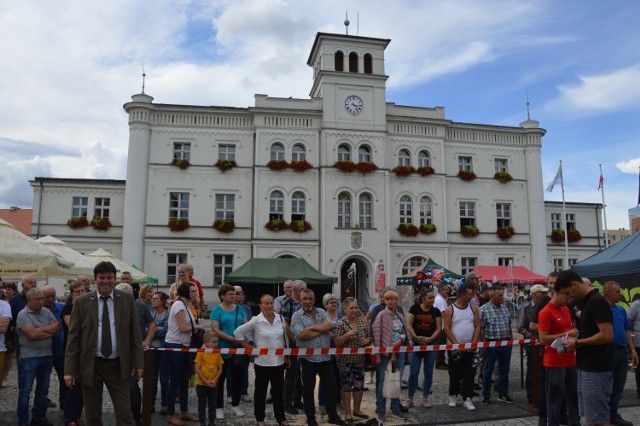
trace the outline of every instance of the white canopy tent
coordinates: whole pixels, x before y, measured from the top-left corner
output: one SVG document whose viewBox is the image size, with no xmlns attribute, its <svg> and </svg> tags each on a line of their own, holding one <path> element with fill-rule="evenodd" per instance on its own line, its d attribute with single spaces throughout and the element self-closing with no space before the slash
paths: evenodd
<svg viewBox="0 0 640 426">
<path fill-rule="evenodd" d="M 121 272 L 125 271 L 129 271 L 132 275 L 134 282 L 145 282 L 148 276 L 142 272 L 138 270 L 132 266 L 120 260 L 115 257 L 110 253 L 101 248 L 84 256 L 89 259 L 93 267 L 100 262 L 104 261 L 108 261 L 112 263 L 116 267 L 117 273 L 117 278 L 119 278 Z"/>
<path fill-rule="evenodd" d="M 93 278 L 93 272 L 94 264 L 87 257 L 68 246 L 65 242 L 49 235 L 35 240 L 51 252 L 60 258 L 74 263 L 75 275 L 87 275 Z"/>
<path fill-rule="evenodd" d="M 40 277 L 65 277 L 74 275 L 73 262 L 62 259 L 29 237 L 16 230 L 14 226 L 5 221 L 0 218 L 0 276 L 4 278 L 19 278 L 25 275 L 31 274 Z"/>
</svg>

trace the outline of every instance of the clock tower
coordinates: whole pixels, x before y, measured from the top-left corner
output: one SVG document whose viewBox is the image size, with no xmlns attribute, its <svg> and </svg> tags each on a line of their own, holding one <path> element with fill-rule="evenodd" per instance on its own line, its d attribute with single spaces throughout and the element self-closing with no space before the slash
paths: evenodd
<svg viewBox="0 0 640 426">
<path fill-rule="evenodd" d="M 354 36 L 323 33 L 317 33 L 307 64 L 314 69 L 314 82 L 309 96 L 322 99 L 323 111 L 323 128 L 329 128 L 374 131 L 386 131 L 386 99 L 385 86 L 387 78 L 384 69 L 384 51 L 391 40 Z"/>
</svg>

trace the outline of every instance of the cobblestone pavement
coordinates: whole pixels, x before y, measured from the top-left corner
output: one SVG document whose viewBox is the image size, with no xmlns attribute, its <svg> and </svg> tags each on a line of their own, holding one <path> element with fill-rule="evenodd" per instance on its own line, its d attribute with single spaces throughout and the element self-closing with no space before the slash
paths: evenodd
<svg viewBox="0 0 640 426">
<path fill-rule="evenodd" d="M 475 398 L 476 411 L 468 411 L 459 404 L 456 408 L 448 407 L 448 373 L 443 370 L 435 370 L 431 400 L 433 404 L 432 409 L 412 408 L 409 413 L 409 419 L 405 421 L 388 416 L 387 425 L 401 424 L 410 425 L 455 424 L 466 425 L 475 424 L 498 425 L 537 425 L 537 417 L 527 404 L 526 393 L 520 384 L 520 347 L 514 347 L 512 358 L 510 374 L 509 394 L 516 400 L 516 404 L 508 404 L 496 401 L 497 394 L 492 393 L 492 402 L 488 405 L 482 405 L 479 398 Z M 16 425 L 17 376 L 14 365 L 6 388 L 0 389 L 0 425 Z M 640 400 L 636 397 L 634 377 L 629 374 L 620 412 L 625 419 L 633 421 L 640 416 Z M 255 425 L 252 402 L 242 402 L 241 407 L 246 413 L 245 417 L 235 418 L 226 402 L 225 420 L 217 421 L 218 425 L 240 426 Z M 368 384 L 369 390 L 365 392 L 362 405 L 363 411 L 374 418 L 375 412 L 375 401 L 374 384 Z M 116 425 L 111 402 L 106 391 L 103 406 L 105 425 Z M 48 420 L 57 425 L 63 425 L 62 411 L 58 407 L 48 409 Z M 56 375 L 52 374 L 49 396 L 51 400 L 57 403 L 58 395 L 58 383 Z M 193 387 L 189 392 L 189 405 L 191 413 L 197 413 L 197 399 Z M 306 425 L 306 417 L 302 414 L 295 416 L 288 416 L 289 424 L 294 425 Z M 152 416 L 152 425 L 166 424 L 166 419 L 155 412 Z M 276 424 L 270 405 L 268 405 L 266 423 L 271 426 Z M 253 394 L 253 371 L 250 367 L 249 394 Z M 327 420 L 326 416 L 318 414 L 317 419 L 321 424 Z M 408 366 L 404 374 L 405 381 L 408 375 Z M 340 415 L 344 417 L 344 412 L 339 411 Z M 403 390 L 403 398 L 407 391 Z M 422 395 L 419 390 L 416 395 Z"/>
</svg>

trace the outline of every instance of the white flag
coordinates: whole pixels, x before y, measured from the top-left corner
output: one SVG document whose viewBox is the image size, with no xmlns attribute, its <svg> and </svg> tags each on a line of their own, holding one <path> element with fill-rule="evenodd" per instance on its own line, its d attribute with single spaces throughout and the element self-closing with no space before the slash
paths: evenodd
<svg viewBox="0 0 640 426">
<path fill-rule="evenodd" d="M 562 164 L 560 162 L 556 176 L 546 189 L 546 191 L 551 192 L 553 191 L 554 187 L 556 184 L 560 184 L 562 187 L 563 185 Z"/>
</svg>

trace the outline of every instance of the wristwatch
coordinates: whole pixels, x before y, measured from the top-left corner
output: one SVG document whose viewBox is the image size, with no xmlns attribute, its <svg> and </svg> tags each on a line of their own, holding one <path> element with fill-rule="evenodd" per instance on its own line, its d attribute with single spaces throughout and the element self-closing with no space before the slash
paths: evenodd
<svg viewBox="0 0 640 426">
<path fill-rule="evenodd" d="M 581 344 L 580 344 L 578 339 L 576 339 L 575 342 L 575 346 L 576 348 L 581 346 Z"/>
</svg>

